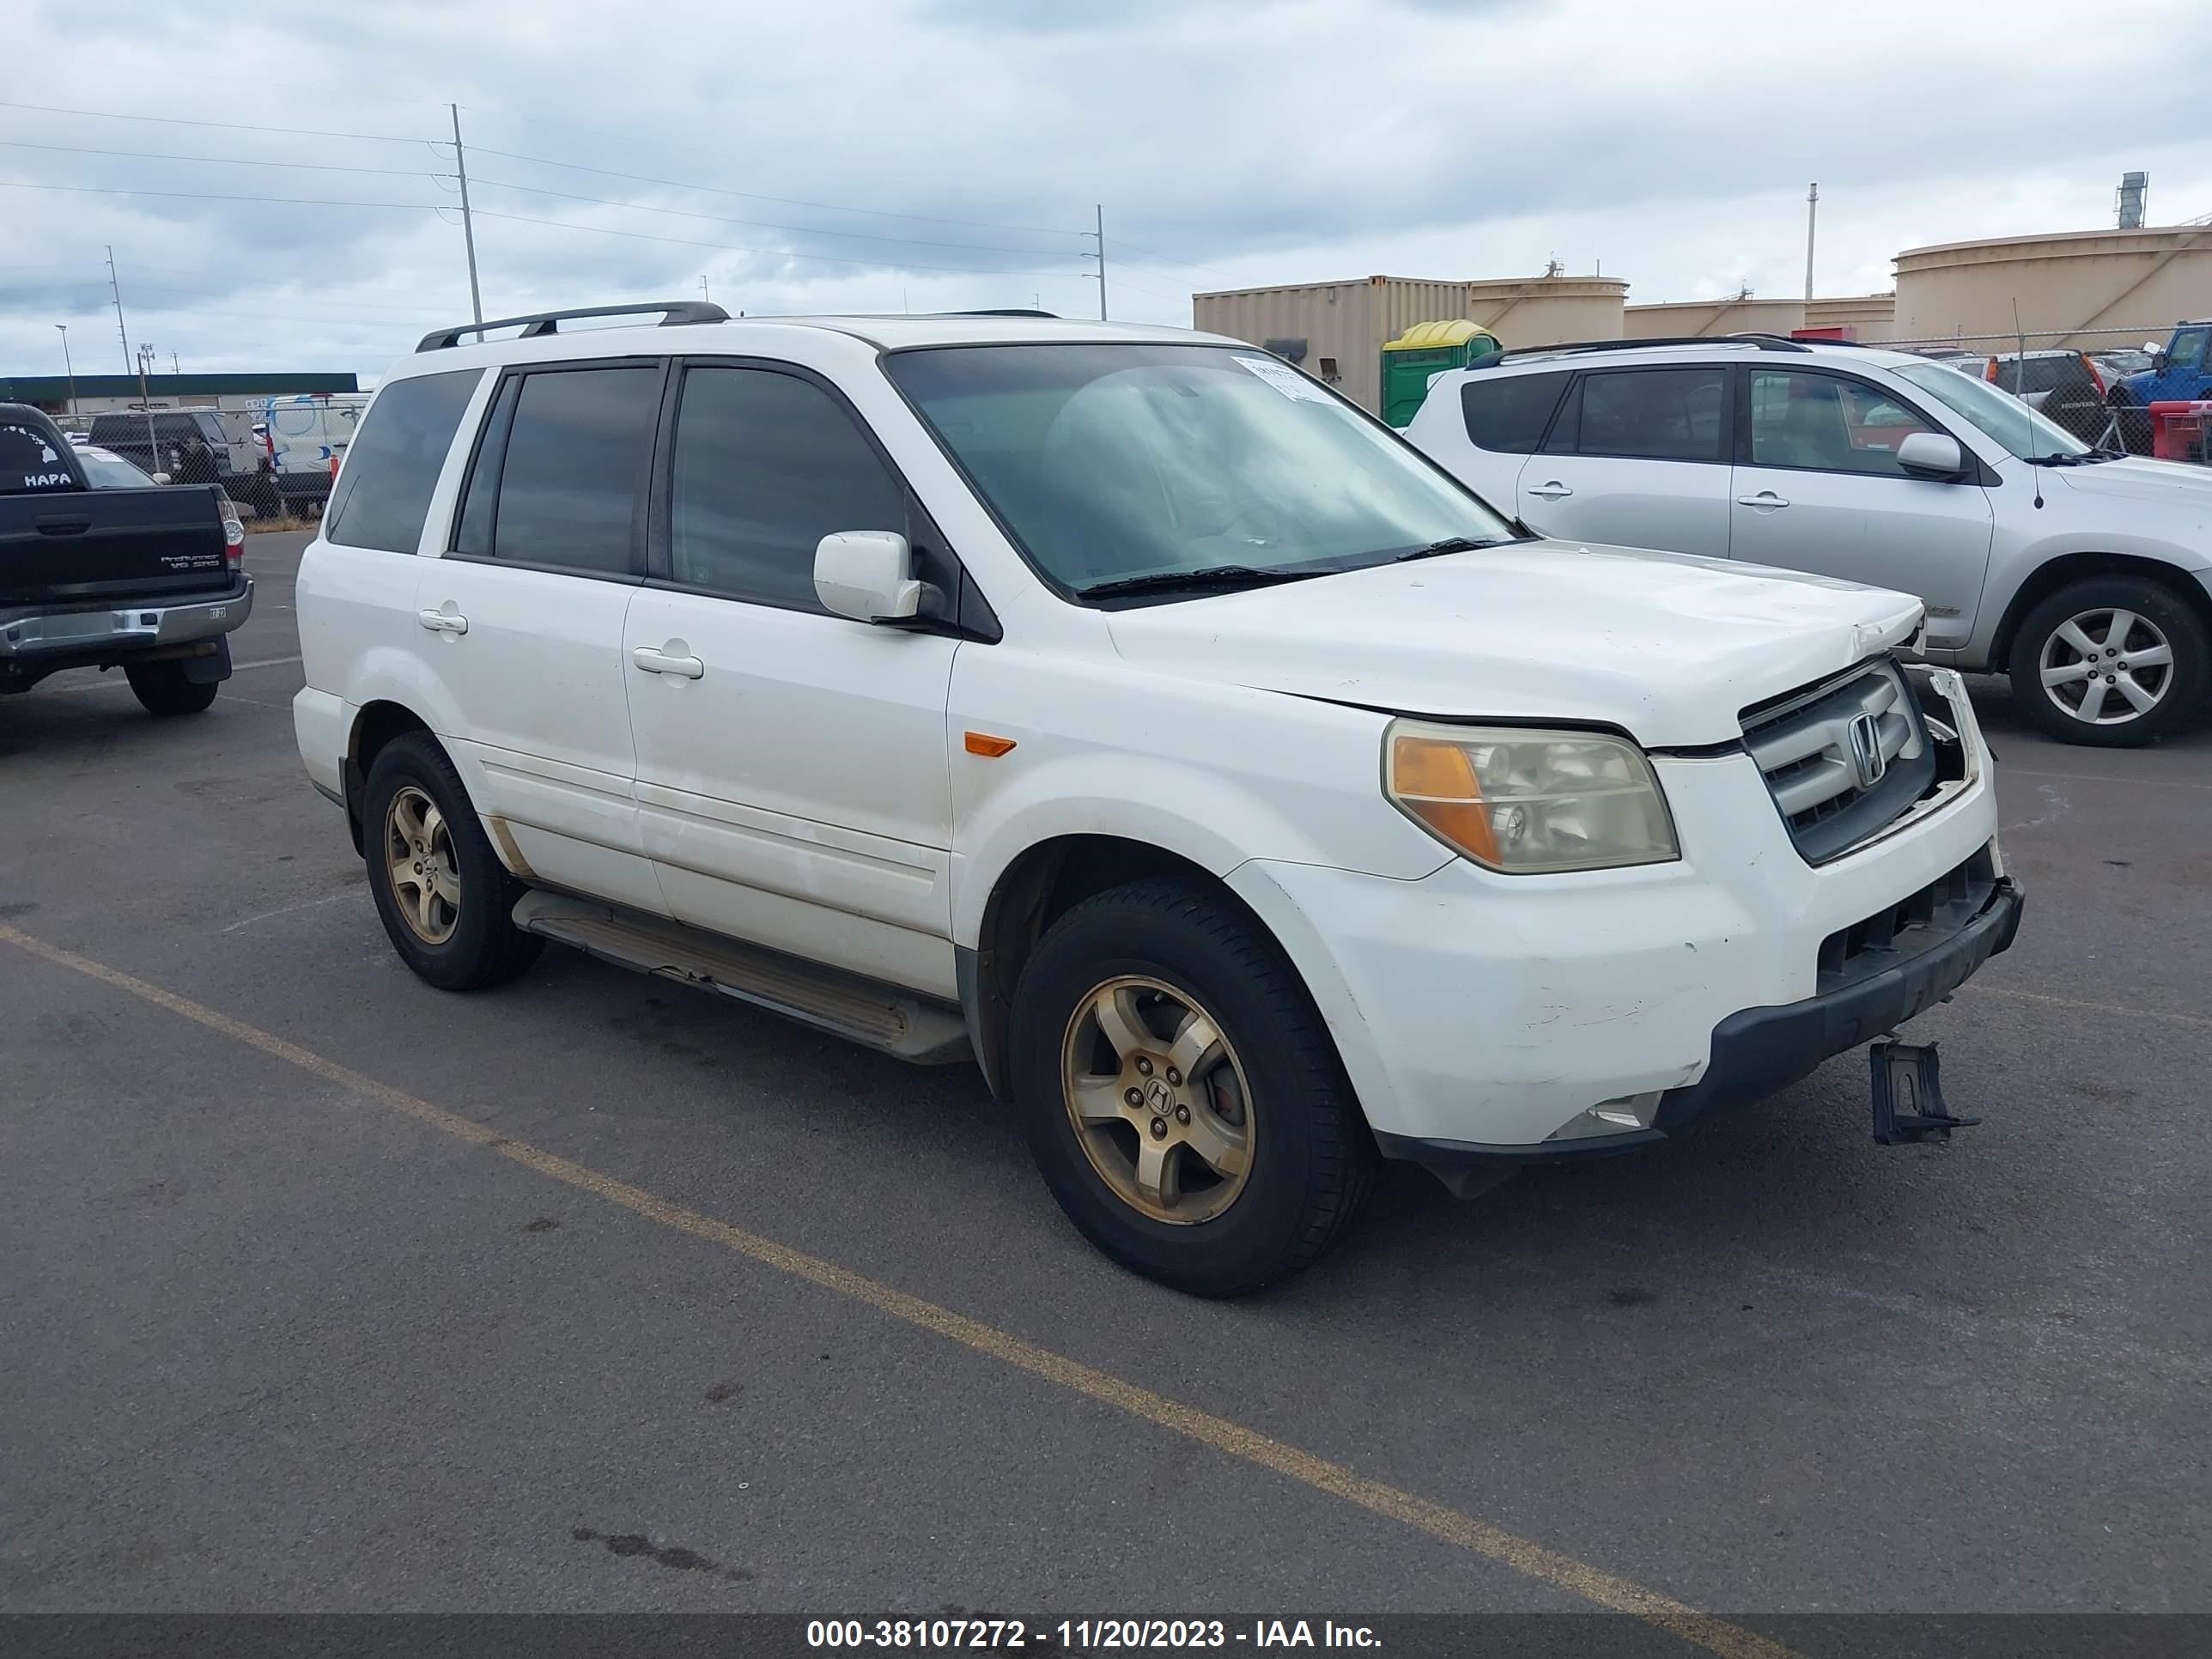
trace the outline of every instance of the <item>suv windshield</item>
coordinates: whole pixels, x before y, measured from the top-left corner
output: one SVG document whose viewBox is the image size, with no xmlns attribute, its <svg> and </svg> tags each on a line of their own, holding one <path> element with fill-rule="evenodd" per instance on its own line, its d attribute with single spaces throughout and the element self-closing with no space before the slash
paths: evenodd
<svg viewBox="0 0 2212 1659">
<path fill-rule="evenodd" d="M 1178 575 L 1278 580 L 1371 565 L 1412 553 L 1513 538 L 1515 529 L 1407 446 L 1295 370 L 1261 353 L 1222 347 L 1127 343 L 918 349 L 886 356 L 886 371 L 963 468 L 1042 574 L 1079 594 L 1113 581 L 1171 590 Z"/>
<path fill-rule="evenodd" d="M 2018 459 L 2033 459 L 2053 455 L 2079 455 L 2089 453 L 2089 447 L 2010 393 L 1937 362 L 1923 362 L 1895 367 L 1893 372 L 1974 425 Z"/>
</svg>

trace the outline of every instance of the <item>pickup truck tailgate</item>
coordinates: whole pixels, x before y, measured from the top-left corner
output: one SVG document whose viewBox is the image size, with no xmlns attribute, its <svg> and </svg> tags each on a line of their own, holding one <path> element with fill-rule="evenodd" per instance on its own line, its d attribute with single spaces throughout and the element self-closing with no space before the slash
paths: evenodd
<svg viewBox="0 0 2212 1659">
<path fill-rule="evenodd" d="M 68 490 L 0 495 L 0 605 L 96 605 L 110 597 L 138 600 L 226 589 L 233 580 L 226 566 L 226 538 L 216 487 L 171 486 L 134 489 Z"/>
</svg>

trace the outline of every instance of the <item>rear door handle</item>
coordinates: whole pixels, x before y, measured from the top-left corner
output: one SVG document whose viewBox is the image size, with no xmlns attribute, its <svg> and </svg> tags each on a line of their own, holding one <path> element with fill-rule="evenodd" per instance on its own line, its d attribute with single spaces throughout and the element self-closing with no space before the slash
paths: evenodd
<svg viewBox="0 0 2212 1659">
<path fill-rule="evenodd" d="M 696 656 L 671 656 L 654 647 L 639 647 L 633 651 L 634 665 L 645 672 L 697 680 L 704 676 L 704 663 Z"/>
<path fill-rule="evenodd" d="M 1555 480 L 1541 485 L 1530 487 L 1528 491 L 1529 495 L 1547 501 L 1556 501 L 1573 495 L 1573 489 Z"/>
<path fill-rule="evenodd" d="M 423 609 L 418 611 L 418 621 L 426 630 L 464 635 L 469 630 L 466 617 L 441 610 Z"/>
<path fill-rule="evenodd" d="M 1764 511 L 1767 511 L 1789 507 L 1790 501 L 1771 490 L 1764 490 L 1756 495 L 1737 497 L 1738 504 Z"/>
</svg>

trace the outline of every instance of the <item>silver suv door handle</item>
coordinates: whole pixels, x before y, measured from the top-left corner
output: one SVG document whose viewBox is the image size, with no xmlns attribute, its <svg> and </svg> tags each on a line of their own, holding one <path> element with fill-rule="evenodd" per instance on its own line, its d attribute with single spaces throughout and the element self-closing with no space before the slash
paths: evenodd
<svg viewBox="0 0 2212 1659">
<path fill-rule="evenodd" d="M 1571 488 L 1554 479 L 1539 486 L 1530 487 L 1527 493 L 1538 498 L 1548 501 L 1554 501 L 1571 495 L 1575 491 Z"/>
<path fill-rule="evenodd" d="M 1758 494 L 1737 498 L 1738 504 L 1763 511 L 1786 507 L 1791 503 L 1771 490 L 1763 490 Z"/>
<path fill-rule="evenodd" d="M 427 630 L 462 635 L 468 631 L 467 618 L 458 614 L 433 609 L 423 609 L 418 611 L 418 618 L 422 626 Z"/>
<path fill-rule="evenodd" d="M 633 651 L 633 664 L 641 670 L 658 674 L 676 676 L 694 680 L 703 678 L 704 663 L 696 656 L 670 656 L 653 647 L 640 647 Z"/>
</svg>

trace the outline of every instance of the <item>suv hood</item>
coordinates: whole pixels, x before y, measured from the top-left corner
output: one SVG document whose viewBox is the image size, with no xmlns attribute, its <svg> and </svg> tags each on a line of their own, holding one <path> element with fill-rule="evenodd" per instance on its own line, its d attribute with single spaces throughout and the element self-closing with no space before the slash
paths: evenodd
<svg viewBox="0 0 2212 1659">
<path fill-rule="evenodd" d="M 2171 461 L 2131 457 L 2103 461 L 2088 465 L 2044 469 L 2046 494 L 2054 477 L 2069 488 L 2089 495 L 2150 502 L 2189 512 L 2212 521 L 2212 468 Z"/>
<path fill-rule="evenodd" d="M 1126 660 L 1168 672 L 1410 714 L 1611 725 L 1651 747 L 1700 745 L 1738 739 L 1742 708 L 1821 678 L 1911 637 L 1922 621 L 1918 599 L 1825 577 L 1683 555 L 1557 542 L 1532 542 L 1109 613 L 1110 636 Z"/>
</svg>

